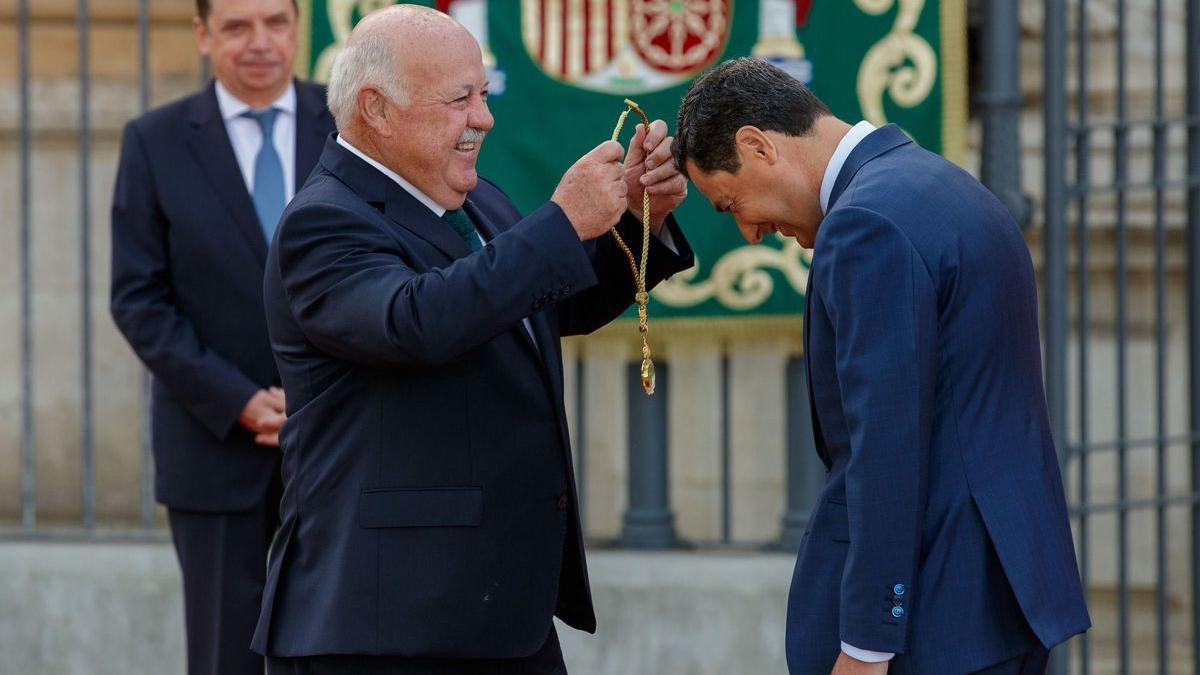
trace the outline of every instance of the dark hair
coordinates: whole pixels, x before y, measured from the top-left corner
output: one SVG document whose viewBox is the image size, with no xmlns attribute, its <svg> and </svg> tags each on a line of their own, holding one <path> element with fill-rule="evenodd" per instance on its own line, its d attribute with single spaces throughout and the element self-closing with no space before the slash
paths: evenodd
<svg viewBox="0 0 1200 675">
<path fill-rule="evenodd" d="M 689 158 L 704 174 L 719 170 L 734 173 L 741 169 L 735 145 L 735 134 L 739 128 L 750 124 L 764 131 L 776 131 L 791 136 L 808 135 L 818 117 L 832 114 L 829 108 L 802 83 L 776 66 L 757 58 L 743 57 L 722 63 L 695 80 L 686 93 L 678 112 L 673 154 L 680 171 L 686 175 L 686 162 Z"/>
<path fill-rule="evenodd" d="M 211 12 L 211 0 L 196 0 L 197 14 L 202 21 L 207 21 L 208 18 Z M 297 0 L 292 0 L 293 7 L 299 15 L 299 9 Z"/>
</svg>

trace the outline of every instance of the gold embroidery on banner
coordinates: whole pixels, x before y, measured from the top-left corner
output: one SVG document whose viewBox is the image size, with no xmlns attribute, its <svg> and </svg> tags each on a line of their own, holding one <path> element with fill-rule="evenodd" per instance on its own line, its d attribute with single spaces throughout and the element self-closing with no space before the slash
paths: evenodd
<svg viewBox="0 0 1200 675">
<path fill-rule="evenodd" d="M 671 307 L 691 307 L 713 299 L 727 309 L 738 311 L 750 311 L 760 306 L 775 293 L 775 280 L 768 270 L 774 270 L 780 273 L 794 292 L 802 296 L 806 287 L 812 251 L 802 248 L 793 238 L 776 235 L 783 242 L 781 249 L 759 245 L 742 246 L 727 253 L 714 264 L 708 278 L 693 284 L 699 272 L 698 265 L 684 272 L 677 273 L 654 289 L 652 293 L 655 300 Z"/>
<path fill-rule="evenodd" d="M 573 80 L 583 76 L 585 59 L 584 53 L 585 45 L 585 33 L 587 24 L 583 0 L 568 0 L 567 5 L 566 29 L 567 37 L 567 60 L 565 67 L 567 78 Z"/>
<path fill-rule="evenodd" d="M 868 50 L 861 63 L 857 81 L 857 92 L 864 119 L 878 126 L 888 123 L 884 108 L 884 93 L 888 94 L 897 105 L 908 108 L 914 107 L 928 98 L 937 76 L 937 56 L 928 42 L 914 31 L 925 4 L 924 0 L 854 0 L 855 4 L 866 14 L 877 15 L 885 13 L 898 3 L 899 7 L 895 21 L 889 33 Z"/>
<path fill-rule="evenodd" d="M 327 18 L 334 40 L 331 44 L 324 48 L 313 67 L 312 80 L 319 82 L 327 82 L 331 71 L 333 59 L 349 37 L 355 23 L 355 12 L 360 17 L 378 9 L 394 4 L 394 0 L 327 0 L 326 5 Z"/>
<path fill-rule="evenodd" d="M 538 55 L 542 38 L 541 31 L 542 27 L 541 20 L 541 8 L 538 2 L 531 0 L 523 0 L 521 6 L 521 34 L 525 44 L 527 52 L 532 55 Z"/>
</svg>

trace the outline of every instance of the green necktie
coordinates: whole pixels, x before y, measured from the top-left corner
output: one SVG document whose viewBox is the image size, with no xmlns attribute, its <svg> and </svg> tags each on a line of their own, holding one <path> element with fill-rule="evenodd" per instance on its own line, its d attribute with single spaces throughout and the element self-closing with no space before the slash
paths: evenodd
<svg viewBox="0 0 1200 675">
<path fill-rule="evenodd" d="M 475 227 L 468 215 L 461 209 L 452 210 L 446 211 L 442 217 L 464 241 L 473 253 L 482 249 L 482 243 Z"/>
</svg>

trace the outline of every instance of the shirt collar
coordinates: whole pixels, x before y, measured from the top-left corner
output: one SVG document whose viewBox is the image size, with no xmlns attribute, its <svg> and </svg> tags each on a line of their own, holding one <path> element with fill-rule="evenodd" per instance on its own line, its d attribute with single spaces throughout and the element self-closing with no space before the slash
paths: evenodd
<svg viewBox="0 0 1200 675">
<path fill-rule="evenodd" d="M 215 88 L 218 105 L 222 118 L 226 121 L 233 120 L 253 108 L 249 105 L 237 98 L 223 86 L 219 79 L 215 81 Z M 294 82 L 268 107 L 277 109 L 290 114 L 295 114 L 296 106 L 296 92 Z"/>
<path fill-rule="evenodd" d="M 440 218 L 447 210 L 429 197 L 398 174 L 376 160 L 370 157 L 354 146 L 338 134 L 336 138 L 337 143 L 391 179 Z"/>
<path fill-rule="evenodd" d="M 866 121 L 860 121 L 848 131 L 838 144 L 826 168 L 821 185 L 820 194 L 820 205 L 823 213 L 827 212 L 830 199 L 835 184 L 843 166 L 851 153 L 864 138 L 877 129 L 874 125 Z"/>
</svg>

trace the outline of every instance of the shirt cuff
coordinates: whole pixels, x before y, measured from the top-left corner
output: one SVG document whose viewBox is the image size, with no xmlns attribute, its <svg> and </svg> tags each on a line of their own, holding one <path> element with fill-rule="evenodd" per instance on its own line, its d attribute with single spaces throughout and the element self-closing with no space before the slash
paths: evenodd
<svg viewBox="0 0 1200 675">
<path fill-rule="evenodd" d="M 870 663 L 879 663 L 891 660 L 895 655 L 894 653 L 870 651 L 858 648 L 841 641 L 841 650 L 849 656 L 860 661 Z"/>
<path fill-rule="evenodd" d="M 660 230 L 657 236 L 660 242 L 676 255 L 680 254 L 675 243 L 671 227 L 664 222 L 663 226 Z"/>
</svg>

